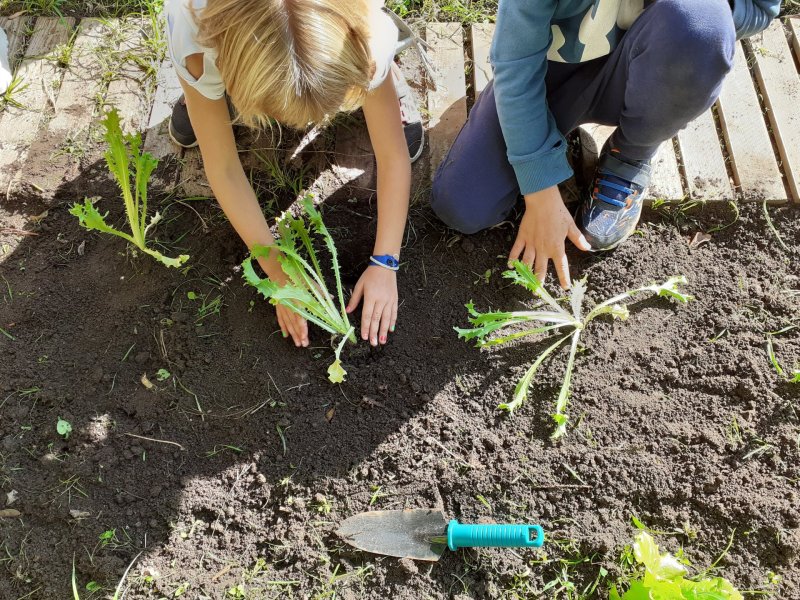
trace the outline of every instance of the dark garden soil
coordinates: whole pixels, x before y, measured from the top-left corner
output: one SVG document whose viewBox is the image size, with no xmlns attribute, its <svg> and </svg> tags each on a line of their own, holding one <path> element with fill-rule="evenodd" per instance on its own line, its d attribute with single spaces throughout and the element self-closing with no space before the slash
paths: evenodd
<svg viewBox="0 0 800 600">
<path fill-rule="evenodd" d="M 800 212 L 789 207 L 769 211 L 789 250 L 781 250 L 758 205 L 744 207 L 737 221 L 695 249 L 688 245 L 694 234 L 735 220 L 728 206 L 687 215 L 677 211 L 648 213 L 637 235 L 616 252 L 572 257 L 572 273 L 588 275 L 591 302 L 675 274 L 685 274 L 695 302 L 679 306 L 659 297 L 634 303 L 627 322 L 594 321 L 576 363 L 567 438 L 550 442 L 552 409 L 563 369 L 564 351 L 545 369 L 528 403 L 511 418 L 496 410 L 546 341 L 536 339 L 486 353 L 458 340 L 452 326 L 467 324 L 464 303 L 472 298 L 479 309 L 522 307 L 527 294 L 500 277 L 514 230 L 510 225 L 465 238 L 445 229 L 425 205 L 413 206 L 399 282 L 402 302 L 397 330 L 384 349 L 346 348 L 347 382 L 331 386 L 325 375 L 333 353 L 326 335 L 314 330 L 311 349 L 296 349 L 278 333 L 273 309 L 241 280 L 242 245 L 213 202 L 169 206 L 158 237 L 192 256 L 187 275 L 127 251 L 121 239 L 81 231 L 64 204 L 51 206 L 47 216 L 2 265 L 0 325 L 14 340 L 0 334 L 0 509 L 17 509 L 19 518 L 0 518 L 0 598 L 70 599 L 73 557 L 82 598 L 104 598 L 136 556 L 127 598 L 492 598 L 534 597 L 564 573 L 581 591 L 607 569 L 611 578 L 620 574 L 619 554 L 635 535 L 631 515 L 662 532 L 658 542 L 704 568 L 734 539 L 717 570 L 742 589 L 765 589 L 770 571 L 782 576 L 777 598 L 800 598 L 800 414 L 800 385 L 782 382 L 766 357 L 766 334 L 800 320 Z M 434 506 L 463 521 L 540 522 L 549 533 L 545 551 L 480 550 L 449 553 L 433 565 L 366 555 L 343 544 L 334 534 L 338 522 L 360 510 Z M 324 215 L 340 249 L 349 286 L 364 266 L 374 230 L 374 205 L 340 199 L 325 206 Z M 800 362 L 800 330 L 774 336 L 776 355 L 786 369 Z M 120 224 L 123 209 L 108 185 L 102 204 Z M 65 441 L 55 431 L 58 418 L 71 422 L 73 434 Z M 549 588 L 544 597 L 564 596 L 563 582 Z M 86 192 L 74 190 L 59 197 L 66 204 Z M 106 587 L 106 592 L 84 591 L 90 580 Z M 13 489 L 18 499 L 2 506 Z M 603 581 L 595 595 L 607 596 Z M 159 382 L 159 368 L 171 373 Z"/>
</svg>

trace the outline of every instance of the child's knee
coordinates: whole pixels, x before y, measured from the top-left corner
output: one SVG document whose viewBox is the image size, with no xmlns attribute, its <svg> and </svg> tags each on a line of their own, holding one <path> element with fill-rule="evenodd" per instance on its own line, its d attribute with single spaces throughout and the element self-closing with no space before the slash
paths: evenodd
<svg viewBox="0 0 800 600">
<path fill-rule="evenodd" d="M 669 56 L 671 66 L 666 75 L 676 84 L 699 91 L 707 87 L 713 88 L 725 77 L 732 67 L 736 41 L 736 33 L 730 6 L 727 0 L 663 0 L 652 6 L 649 10 L 659 11 L 656 20 L 663 35 L 668 36 Z"/>
</svg>

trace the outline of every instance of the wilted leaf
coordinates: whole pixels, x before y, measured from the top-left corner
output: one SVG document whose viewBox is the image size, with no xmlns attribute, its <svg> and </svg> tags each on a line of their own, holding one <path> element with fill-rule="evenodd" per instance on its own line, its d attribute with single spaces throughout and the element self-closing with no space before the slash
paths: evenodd
<svg viewBox="0 0 800 600">
<path fill-rule="evenodd" d="M 332 406 L 326 411 L 325 416 L 327 422 L 330 423 L 332 420 L 335 414 L 335 406 L 336 405 Z"/>
<path fill-rule="evenodd" d="M 333 383 L 341 383 L 344 381 L 346 374 L 346 370 L 342 367 L 340 359 L 336 359 L 328 368 L 328 376 L 329 380 Z"/>
<path fill-rule="evenodd" d="M 698 247 L 704 243 L 709 242 L 712 238 L 712 236 L 706 233 L 702 232 L 697 232 L 689 243 L 689 247 L 693 249 Z"/>
<path fill-rule="evenodd" d="M 0 518 L 15 518 L 21 515 L 20 511 L 13 509 L 0 509 Z"/>
<path fill-rule="evenodd" d="M 6 505 L 12 505 L 18 499 L 19 495 L 18 491 L 16 490 L 12 490 L 6 494 L 7 498 L 6 501 Z"/>
<path fill-rule="evenodd" d="M 83 511 L 74 509 L 72 509 L 69 511 L 72 518 L 77 519 L 82 519 L 87 518 L 91 516 L 91 513 L 87 511 Z"/>
<path fill-rule="evenodd" d="M 141 381 L 142 385 L 147 389 L 152 389 L 154 386 L 150 381 L 145 372 L 141 377 L 140 381 Z"/>
</svg>

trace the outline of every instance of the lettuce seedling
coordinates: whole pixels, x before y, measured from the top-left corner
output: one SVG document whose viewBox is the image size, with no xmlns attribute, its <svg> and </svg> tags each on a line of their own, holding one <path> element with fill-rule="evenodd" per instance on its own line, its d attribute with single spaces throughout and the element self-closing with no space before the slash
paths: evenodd
<svg viewBox="0 0 800 600">
<path fill-rule="evenodd" d="M 653 538 L 646 532 L 642 531 L 637 535 L 634 545 L 634 555 L 637 562 L 645 567 L 642 579 L 632 582 L 628 591 L 621 597 L 615 585 L 610 591 L 610 600 L 649 600 L 657 598 L 669 599 L 742 600 L 743 596 L 729 581 L 721 577 L 707 578 L 696 580 L 686 579 L 687 568 L 669 553 L 661 553 Z"/>
<path fill-rule="evenodd" d="M 108 112 L 101 122 L 105 129 L 104 138 L 109 146 L 104 155 L 109 169 L 119 185 L 125 205 L 127 219 L 131 230 L 131 234 L 113 228 L 104 221 L 108 213 L 100 214 L 89 198 L 85 198 L 83 204 L 75 202 L 70 211 L 86 229 L 99 231 L 121 237 L 169 267 L 178 267 L 188 259 L 189 255 L 181 255 L 176 258 L 169 258 L 146 245 L 147 234 L 161 219 L 160 213 L 156 212 L 147 225 L 147 187 L 151 175 L 159 161 L 148 153 L 141 151 L 141 137 L 140 133 L 123 135 L 120 125 L 119 111 L 115 108 Z"/>
<path fill-rule="evenodd" d="M 334 336 L 342 336 L 335 349 L 335 359 L 328 369 L 328 375 L 331 383 L 342 383 L 346 374 L 339 357 L 346 340 L 356 343 L 354 328 L 350 323 L 346 310 L 337 253 L 332 237 L 324 224 L 320 213 L 314 206 L 313 197 L 309 195 L 302 202 L 302 208 L 310 223 L 308 228 L 303 217 L 296 218 L 287 212 L 280 217 L 277 224 L 279 235 L 274 245 L 253 247 L 250 256 L 242 263 L 244 279 L 274 305 L 283 305 Z M 262 279 L 256 273 L 252 264 L 253 259 L 266 258 L 273 252 L 278 252 L 278 261 L 290 281 L 282 286 L 268 279 Z M 316 234 L 325 244 L 331 257 L 332 270 L 336 285 L 336 298 L 328 291 L 323 270 L 313 247 L 311 234 Z"/>
<path fill-rule="evenodd" d="M 570 310 L 565 309 L 547 291 L 528 266 L 518 261 L 513 261 L 513 270 L 506 271 L 503 276 L 533 293 L 539 300 L 532 310 L 508 312 L 478 313 L 471 302 L 466 305 L 470 315 L 469 321 L 474 326 L 469 329 L 455 328 L 461 338 L 468 340 L 475 339 L 478 348 L 502 344 L 528 336 L 556 331 L 566 332 L 542 352 L 518 382 L 511 401 L 499 405 L 500 409 L 512 413 L 527 400 L 529 388 L 543 362 L 565 343 L 569 342 L 569 353 L 564 377 L 552 416 L 557 426 L 551 437 L 555 439 L 561 437 L 566 431 L 568 416 L 565 412 L 570 390 L 571 378 L 581 333 L 590 322 L 601 315 L 608 315 L 616 319 L 625 320 L 629 315 L 628 309 L 622 302 L 639 294 L 647 292 L 684 302 L 693 298 L 678 291 L 678 285 L 687 283 L 684 276 L 671 277 L 662 284 L 653 284 L 622 293 L 595 306 L 586 316 L 582 316 L 582 306 L 586 288 L 586 279 L 575 282 L 572 287 L 570 297 Z M 508 328 L 534 322 L 537 326 L 519 331 L 507 332 Z"/>
</svg>

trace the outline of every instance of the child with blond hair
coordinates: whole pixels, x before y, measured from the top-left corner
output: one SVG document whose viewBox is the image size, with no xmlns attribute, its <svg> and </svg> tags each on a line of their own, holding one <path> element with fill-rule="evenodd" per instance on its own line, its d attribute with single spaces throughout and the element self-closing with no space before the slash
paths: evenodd
<svg viewBox="0 0 800 600">
<path fill-rule="evenodd" d="M 420 115 L 413 103 L 408 86 L 393 61 L 396 52 L 415 40 L 408 27 L 375 0 L 167 0 L 165 7 L 169 51 L 185 95 L 175 104 L 170 122 L 170 134 L 174 142 L 185 148 L 199 145 L 208 181 L 223 211 L 247 247 L 272 244 L 274 239 L 239 159 L 233 133 L 233 121 L 258 128 L 273 121 L 298 129 L 323 122 L 339 111 L 362 107 L 377 162 L 378 225 L 373 251 L 368 266 L 354 288 L 347 310 L 351 313 L 363 299 L 361 336 L 373 345 L 384 344 L 390 331 L 394 332 L 398 308 L 397 272 L 410 195 L 411 162 L 422 153 L 423 133 Z M 284 337 L 290 336 L 297 346 L 308 346 L 307 324 L 299 315 L 278 304 L 276 317 Z M 284 284 L 288 280 L 274 254 L 258 263 L 271 280 Z"/>
</svg>

